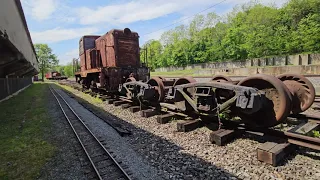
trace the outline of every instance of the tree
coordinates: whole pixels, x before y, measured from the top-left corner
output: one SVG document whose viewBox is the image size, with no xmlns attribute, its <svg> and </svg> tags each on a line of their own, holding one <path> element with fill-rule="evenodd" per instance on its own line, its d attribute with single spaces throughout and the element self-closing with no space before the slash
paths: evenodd
<svg viewBox="0 0 320 180">
<path fill-rule="evenodd" d="M 48 70 L 49 69 L 53 68 L 54 66 L 58 65 L 59 61 L 56 55 L 52 53 L 52 49 L 46 44 L 35 44 L 34 46 L 36 51 L 37 57 L 39 61 L 40 65 L 39 68 L 42 75 L 42 80 L 44 80 L 44 75 Z"/>
<path fill-rule="evenodd" d="M 189 64 L 213 61 L 238 60 L 242 59 L 301 53 L 311 53 L 320 52 L 320 0 L 289 0 L 282 8 L 271 5 L 267 6 L 255 1 L 236 6 L 232 11 L 223 17 L 211 12 L 206 15 L 197 15 L 192 19 L 188 25 L 180 25 L 170 30 L 163 33 L 159 41 L 154 40 L 148 41 L 144 47 L 148 47 L 148 62 L 152 69 L 160 67 L 173 66 L 184 66 Z"/>
<path fill-rule="evenodd" d="M 68 77 L 74 76 L 73 68 L 73 64 L 72 63 L 68 63 L 68 64 L 64 66 L 64 75 Z"/>
</svg>

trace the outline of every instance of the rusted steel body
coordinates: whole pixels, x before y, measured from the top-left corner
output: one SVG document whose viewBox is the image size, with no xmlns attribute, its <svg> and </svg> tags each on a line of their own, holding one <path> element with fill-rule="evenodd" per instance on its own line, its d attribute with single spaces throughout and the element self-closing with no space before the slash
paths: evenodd
<svg viewBox="0 0 320 180">
<path fill-rule="evenodd" d="M 104 67 L 129 67 L 127 66 L 136 67 L 140 67 L 139 40 L 139 36 L 137 32 L 132 32 L 127 28 L 124 30 L 112 30 L 107 33 L 99 38 L 95 40 L 97 50 L 100 50 L 103 66 Z"/>
<path fill-rule="evenodd" d="M 99 67 L 100 67 L 101 64 L 98 57 L 99 57 L 99 51 L 98 51 L 94 49 L 89 49 L 87 50 L 86 51 L 86 69 L 88 70 L 93 69 Z"/>
<path fill-rule="evenodd" d="M 80 39 L 79 47 L 81 66 L 81 71 L 75 73 L 77 81 L 82 83 L 84 87 L 98 88 L 103 89 L 109 92 L 117 92 L 120 84 L 125 83 L 127 79 L 131 77 L 138 81 L 146 81 L 149 79 L 150 75 L 149 69 L 140 62 L 139 41 L 139 37 L 138 33 L 134 32 L 127 28 L 123 30 L 114 29 L 101 36 L 85 36 Z"/>
<path fill-rule="evenodd" d="M 153 106 L 157 105 L 163 108 L 188 114 L 190 113 L 202 116 L 215 117 L 226 109 L 231 110 L 230 114 L 239 117 L 248 125 L 256 127 L 272 127 L 283 122 L 289 114 L 295 112 L 294 107 L 299 107 L 299 113 L 309 108 L 310 102 L 313 102 L 314 96 L 313 86 L 303 76 L 299 75 L 293 76 L 295 78 L 288 78 L 290 75 L 285 75 L 279 78 L 269 75 L 259 74 L 245 78 L 239 82 L 234 82 L 228 77 L 218 75 L 214 77 L 208 82 L 197 82 L 191 77 L 180 78 L 170 83 L 161 77 L 154 77 L 146 83 L 138 82 L 127 82 L 122 85 L 122 91 L 131 93 L 125 93 L 129 99 L 140 99 L 139 101 Z M 294 96 L 298 99 L 294 102 Z"/>
<path fill-rule="evenodd" d="M 79 52 L 81 71 L 82 72 L 86 70 L 91 69 L 90 67 L 87 67 L 88 62 L 90 62 L 89 57 L 86 56 L 90 55 L 85 52 L 89 51 L 95 48 L 95 40 L 101 36 L 93 35 L 89 35 L 91 36 L 85 35 L 87 36 L 83 36 L 79 41 Z"/>
</svg>

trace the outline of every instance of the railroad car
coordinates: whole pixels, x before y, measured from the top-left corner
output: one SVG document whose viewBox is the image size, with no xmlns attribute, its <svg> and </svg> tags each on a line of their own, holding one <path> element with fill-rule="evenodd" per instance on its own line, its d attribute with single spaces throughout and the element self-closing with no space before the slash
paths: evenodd
<svg viewBox="0 0 320 180">
<path fill-rule="evenodd" d="M 46 79 L 51 80 L 60 80 L 67 79 L 67 77 L 65 76 L 61 76 L 61 73 L 60 73 L 56 71 L 52 71 L 45 74 Z"/>
<path fill-rule="evenodd" d="M 79 44 L 80 70 L 74 74 L 77 82 L 81 83 L 84 88 L 98 89 L 103 91 L 115 93 L 118 92 L 119 85 L 129 81 L 147 81 L 150 77 L 150 70 L 140 60 L 139 36 L 137 32 L 133 32 L 128 28 L 123 29 L 125 30 L 113 29 L 101 36 L 92 35 L 88 35 L 81 37 Z"/>
</svg>

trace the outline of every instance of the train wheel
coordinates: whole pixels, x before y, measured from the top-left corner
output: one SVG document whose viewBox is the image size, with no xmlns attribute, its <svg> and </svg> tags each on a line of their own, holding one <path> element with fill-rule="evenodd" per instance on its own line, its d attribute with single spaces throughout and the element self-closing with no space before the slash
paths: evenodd
<svg viewBox="0 0 320 180">
<path fill-rule="evenodd" d="M 180 78 L 175 82 L 173 86 L 175 86 L 185 84 L 197 82 L 196 81 L 194 78 L 190 77 L 186 77 L 184 78 Z"/>
<path fill-rule="evenodd" d="M 130 82 L 135 82 L 137 80 L 133 77 L 130 77 L 126 79 L 125 83 Z"/>
<path fill-rule="evenodd" d="M 174 87 L 178 85 L 188 84 L 189 83 L 193 83 L 197 81 L 192 77 L 186 77 L 184 78 L 180 78 L 176 80 L 173 86 Z M 191 97 L 193 94 L 194 93 L 193 88 L 189 88 L 184 91 Z"/>
<path fill-rule="evenodd" d="M 211 81 L 218 82 L 232 82 L 231 78 L 227 77 L 229 76 L 219 75 L 215 75 L 211 80 Z"/>
<path fill-rule="evenodd" d="M 163 81 L 165 81 L 167 80 L 163 77 L 161 76 L 157 77 L 159 78 Z"/>
<path fill-rule="evenodd" d="M 164 89 L 164 85 L 162 80 L 158 77 L 154 77 L 150 79 L 147 83 L 148 84 L 154 87 L 155 87 L 155 88 L 157 92 L 153 97 L 154 98 L 150 101 L 154 100 L 158 102 L 162 102 L 164 99 L 165 94 Z"/>
<path fill-rule="evenodd" d="M 181 93 L 179 93 L 175 95 L 173 100 L 175 105 L 180 109 L 185 109 L 184 113 L 188 113 L 193 111 L 193 109 L 190 105 L 190 104 L 186 102 L 185 98 L 181 95 L 178 95 Z M 179 85 L 187 84 L 196 82 L 196 80 L 191 77 L 184 77 L 186 78 L 181 78 L 176 80 L 173 86 L 173 88 Z M 190 98 L 194 98 L 194 88 L 184 88 L 183 90 Z"/>
<path fill-rule="evenodd" d="M 235 95 L 234 91 L 224 89 L 220 89 L 218 87 L 215 91 L 218 103 L 220 104 L 226 102 L 227 100 L 231 98 Z M 211 80 L 210 82 L 216 82 L 225 83 L 232 82 L 231 78 L 228 77 L 223 75 L 215 75 Z"/>
<path fill-rule="evenodd" d="M 311 82 L 308 79 L 301 75 L 295 74 L 284 74 L 277 76 L 288 88 L 292 96 L 292 111 L 290 111 L 294 114 L 297 114 L 306 110 L 313 104 L 315 97 L 315 89 Z"/>
<path fill-rule="evenodd" d="M 264 92 L 266 98 L 263 104 L 261 109 L 257 112 L 250 114 L 241 113 L 241 118 L 249 124 L 254 126 L 261 127 L 271 127 L 276 125 L 284 121 L 289 114 L 291 109 L 291 96 L 289 92 L 288 94 L 288 89 L 280 80 L 273 76 L 260 74 L 248 77 L 239 82 L 238 85 L 257 88 L 260 92 Z"/>
</svg>

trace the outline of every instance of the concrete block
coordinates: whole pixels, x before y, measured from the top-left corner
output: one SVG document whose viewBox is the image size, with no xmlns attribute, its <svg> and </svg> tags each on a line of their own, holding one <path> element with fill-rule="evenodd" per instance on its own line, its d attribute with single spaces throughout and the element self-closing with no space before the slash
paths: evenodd
<svg viewBox="0 0 320 180">
<path fill-rule="evenodd" d="M 286 64 L 286 57 L 275 57 L 274 58 L 273 57 L 274 61 L 275 64 L 273 65 L 278 66 L 285 66 Z"/>
<path fill-rule="evenodd" d="M 246 67 L 246 61 L 242 60 L 240 61 L 239 62 L 239 68 L 241 68 Z"/>
<path fill-rule="evenodd" d="M 299 65 L 299 55 L 289 55 L 291 56 L 287 56 L 287 65 Z"/>
<path fill-rule="evenodd" d="M 246 65 L 244 66 L 248 67 L 251 67 L 253 62 L 252 61 L 251 59 L 246 59 L 248 60 L 244 60 L 246 61 Z"/>
<path fill-rule="evenodd" d="M 309 57 L 311 62 L 309 63 L 313 65 L 316 64 L 320 64 L 320 54 L 310 54 Z"/>
<path fill-rule="evenodd" d="M 259 66 L 263 66 L 262 67 L 266 66 L 266 58 L 261 58 L 259 59 L 260 61 Z"/>
<path fill-rule="evenodd" d="M 259 59 L 257 58 L 253 59 L 252 60 L 252 66 L 255 67 L 259 66 Z"/>
<path fill-rule="evenodd" d="M 272 58 L 265 58 L 266 64 L 266 66 L 273 66 L 274 64 L 274 59 Z"/>
<path fill-rule="evenodd" d="M 307 54 L 300 54 L 299 57 L 299 65 L 308 65 L 309 59 L 309 55 Z"/>
</svg>

